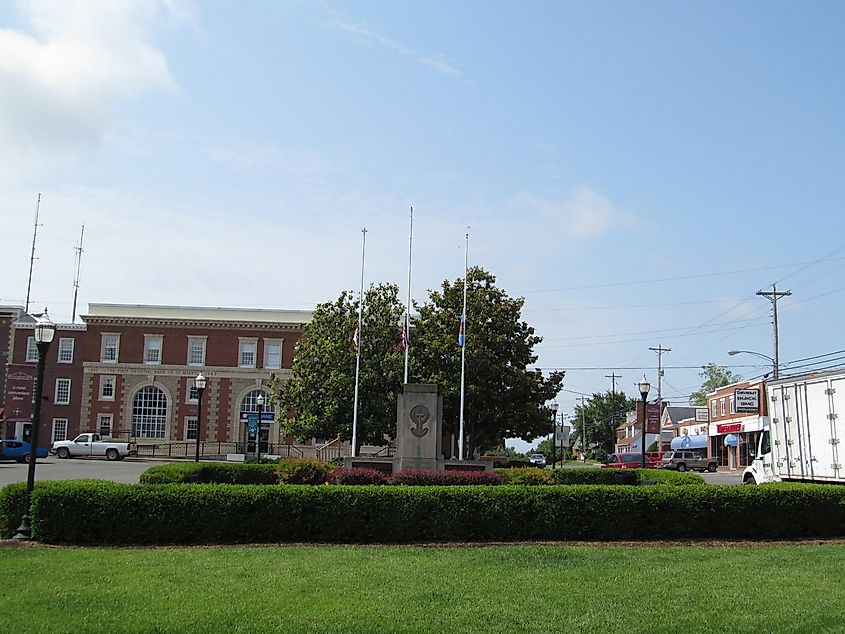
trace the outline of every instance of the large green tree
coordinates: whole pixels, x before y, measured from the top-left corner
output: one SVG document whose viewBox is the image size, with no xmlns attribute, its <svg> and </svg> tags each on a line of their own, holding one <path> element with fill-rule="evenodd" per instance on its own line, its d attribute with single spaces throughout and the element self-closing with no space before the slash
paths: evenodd
<svg viewBox="0 0 845 634">
<path fill-rule="evenodd" d="M 351 440 L 352 432 L 356 355 L 355 334 L 358 322 L 359 301 L 352 292 L 344 291 L 335 302 L 318 305 L 297 346 L 290 376 L 285 382 L 275 386 L 271 395 L 283 413 L 281 424 L 283 433 L 302 439 L 311 437 L 332 438 L 339 434 L 345 440 Z M 360 335 L 361 352 L 357 436 L 359 444 L 382 444 L 384 435 L 395 436 L 396 414 L 396 398 L 403 379 L 403 354 L 400 348 L 402 307 L 396 284 L 371 285 L 364 294 L 363 325 Z"/>
<path fill-rule="evenodd" d="M 541 370 L 529 368 L 538 358 L 532 349 L 543 340 L 521 317 L 524 299 L 510 297 L 495 284 L 496 278 L 479 266 L 468 271 L 465 353 L 466 359 L 464 421 L 465 455 L 471 455 L 473 448 L 491 449 L 502 446 L 506 438 L 517 437 L 530 441 L 551 431 L 552 411 L 545 405 L 561 391 L 564 376 L 563 372 L 553 372 L 545 378 Z M 411 343 L 411 359 L 414 381 L 438 384 L 443 400 L 444 431 L 458 434 L 460 410 L 461 349 L 458 338 L 464 288 L 463 279 L 443 282 L 440 289 L 429 291 L 427 302 L 416 306 L 419 313 Z"/>
<path fill-rule="evenodd" d="M 613 392 L 609 390 L 604 393 L 596 393 L 582 405 L 576 406 L 575 413 L 570 423 L 573 427 L 571 437 L 572 443 L 581 445 L 582 434 L 586 436 L 586 444 L 588 448 L 597 445 L 608 453 L 613 453 L 616 440 L 616 428 L 627 419 L 625 414 L 636 407 L 636 401 L 630 398 L 621 392 Z"/>
<path fill-rule="evenodd" d="M 714 391 L 718 388 L 737 382 L 742 378 L 738 375 L 733 373 L 728 369 L 717 365 L 713 363 L 708 363 L 699 374 L 702 379 L 704 379 L 700 389 L 692 393 L 689 398 L 690 405 L 703 406 L 707 405 L 707 393 Z"/>
</svg>

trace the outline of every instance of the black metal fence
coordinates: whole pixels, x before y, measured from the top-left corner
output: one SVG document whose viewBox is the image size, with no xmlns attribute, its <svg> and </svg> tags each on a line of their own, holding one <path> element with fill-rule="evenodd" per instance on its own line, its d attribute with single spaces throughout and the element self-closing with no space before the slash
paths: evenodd
<svg viewBox="0 0 845 634">
<path fill-rule="evenodd" d="M 196 457 L 196 441 L 187 442 L 138 444 L 134 445 L 137 457 L 187 459 Z M 208 458 L 222 458 L 229 454 L 240 454 L 255 455 L 255 443 L 232 442 L 216 442 L 200 442 L 200 456 Z M 303 451 L 297 446 L 290 444 L 261 443 L 261 455 L 274 455 L 286 457 L 303 457 Z"/>
</svg>

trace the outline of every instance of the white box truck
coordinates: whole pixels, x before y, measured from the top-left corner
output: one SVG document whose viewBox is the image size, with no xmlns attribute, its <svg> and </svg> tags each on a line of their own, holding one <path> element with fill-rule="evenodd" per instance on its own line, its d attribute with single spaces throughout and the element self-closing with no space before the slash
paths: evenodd
<svg viewBox="0 0 845 634">
<path fill-rule="evenodd" d="M 845 370 L 840 369 L 833 371 L 812 373 L 768 382 L 765 387 L 770 422 L 760 436 L 752 464 L 743 472 L 743 482 L 747 484 L 787 481 L 834 483 L 845 484 L 845 471 L 843 467 L 845 448 L 841 446 L 841 440 L 845 440 Z M 838 413 L 843 413 L 843 421 L 838 420 Z"/>
</svg>

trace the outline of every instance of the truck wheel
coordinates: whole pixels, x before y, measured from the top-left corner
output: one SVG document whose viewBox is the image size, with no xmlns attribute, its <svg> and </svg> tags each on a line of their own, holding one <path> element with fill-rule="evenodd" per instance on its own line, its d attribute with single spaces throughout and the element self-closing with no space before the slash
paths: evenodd
<svg viewBox="0 0 845 634">
<path fill-rule="evenodd" d="M 111 448 L 106 451 L 106 456 L 109 461 L 115 461 L 119 459 L 119 451 L 113 448 Z"/>
<path fill-rule="evenodd" d="M 60 447 L 57 451 L 57 456 L 60 458 L 64 459 L 69 458 L 70 454 L 69 455 L 69 450 L 65 447 Z"/>
<path fill-rule="evenodd" d="M 707 471 L 712 473 L 717 471 L 717 467 L 716 463 L 710 462 L 712 463 L 708 463 L 707 470 Z"/>
<path fill-rule="evenodd" d="M 743 484 L 744 485 L 753 485 L 757 484 L 753 476 L 750 475 L 744 479 Z"/>
<path fill-rule="evenodd" d="M 677 466 L 677 470 L 680 472 L 685 472 L 687 469 L 685 463 L 679 463 Z"/>
</svg>

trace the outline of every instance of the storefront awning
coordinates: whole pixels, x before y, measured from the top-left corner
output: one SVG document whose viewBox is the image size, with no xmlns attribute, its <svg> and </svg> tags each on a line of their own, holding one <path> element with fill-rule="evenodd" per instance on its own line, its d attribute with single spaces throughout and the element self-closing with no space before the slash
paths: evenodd
<svg viewBox="0 0 845 634">
<path fill-rule="evenodd" d="M 671 449 L 697 449 L 706 448 L 708 443 L 708 436 L 701 434 L 696 435 L 685 435 L 674 438 L 671 442 Z"/>
<path fill-rule="evenodd" d="M 727 434 L 724 438 L 723 444 L 726 446 L 737 446 L 738 442 L 738 435 L 730 433 L 732 434 Z"/>
</svg>

